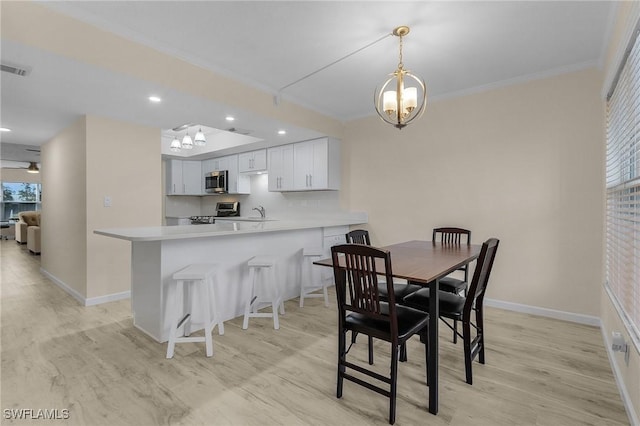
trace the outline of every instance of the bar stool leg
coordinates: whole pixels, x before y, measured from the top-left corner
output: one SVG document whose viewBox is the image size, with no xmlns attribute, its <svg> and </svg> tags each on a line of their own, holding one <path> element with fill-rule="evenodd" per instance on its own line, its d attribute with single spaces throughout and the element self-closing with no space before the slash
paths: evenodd
<svg viewBox="0 0 640 426">
<path fill-rule="evenodd" d="M 206 357 L 211 357 L 213 354 L 213 342 L 212 337 L 213 327 L 217 319 L 212 318 L 211 313 L 211 290 L 210 286 L 205 284 L 203 288 L 205 295 L 203 299 L 203 303 L 205 307 L 204 311 L 205 315 L 205 325 L 204 329 L 205 335 Z"/>
<path fill-rule="evenodd" d="M 182 312 L 176 307 L 183 304 L 177 304 L 175 299 L 178 295 L 183 294 L 183 281 L 178 281 L 175 286 L 171 285 L 169 289 L 169 294 L 167 299 L 168 303 L 168 308 L 170 313 L 169 317 L 171 320 L 171 325 L 167 350 L 166 358 L 172 358 L 174 355 L 178 326 Z"/>
<path fill-rule="evenodd" d="M 250 293 L 245 305 L 244 317 L 243 324 L 242 328 L 246 330 L 248 327 L 249 318 L 252 308 L 252 304 L 255 299 L 255 278 L 256 280 L 255 268 L 249 268 L 249 273 Z"/>
</svg>

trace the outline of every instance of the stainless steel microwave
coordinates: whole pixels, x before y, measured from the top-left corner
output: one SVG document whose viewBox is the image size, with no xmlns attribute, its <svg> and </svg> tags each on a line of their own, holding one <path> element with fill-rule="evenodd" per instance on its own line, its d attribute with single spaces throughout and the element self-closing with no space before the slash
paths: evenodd
<svg viewBox="0 0 640 426">
<path fill-rule="evenodd" d="M 222 194 L 228 192 L 228 170 L 221 170 L 208 173 L 205 176 L 205 193 L 218 193 Z"/>
</svg>

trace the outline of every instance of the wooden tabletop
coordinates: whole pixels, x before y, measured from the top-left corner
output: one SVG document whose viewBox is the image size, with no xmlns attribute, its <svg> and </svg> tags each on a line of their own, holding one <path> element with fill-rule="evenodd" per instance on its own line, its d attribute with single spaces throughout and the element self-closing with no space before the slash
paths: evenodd
<svg viewBox="0 0 640 426">
<path fill-rule="evenodd" d="M 406 279 L 425 284 L 445 276 L 477 258 L 481 249 L 481 245 L 469 245 L 463 244 L 459 245 L 443 244 L 439 242 L 423 241 L 414 240 L 386 246 L 379 248 L 390 251 L 391 255 L 393 277 Z M 318 261 L 313 263 L 322 266 L 332 266 L 331 258 Z"/>
</svg>

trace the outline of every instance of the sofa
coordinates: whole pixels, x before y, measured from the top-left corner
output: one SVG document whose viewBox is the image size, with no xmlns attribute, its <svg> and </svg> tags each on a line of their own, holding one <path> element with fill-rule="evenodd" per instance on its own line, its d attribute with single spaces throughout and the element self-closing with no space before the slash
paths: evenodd
<svg viewBox="0 0 640 426">
<path fill-rule="evenodd" d="M 40 231 L 41 217 L 40 212 L 34 211 L 19 212 L 19 219 L 15 226 L 15 238 L 17 243 L 22 244 L 27 244 L 27 248 L 34 253 L 40 253 Z"/>
</svg>

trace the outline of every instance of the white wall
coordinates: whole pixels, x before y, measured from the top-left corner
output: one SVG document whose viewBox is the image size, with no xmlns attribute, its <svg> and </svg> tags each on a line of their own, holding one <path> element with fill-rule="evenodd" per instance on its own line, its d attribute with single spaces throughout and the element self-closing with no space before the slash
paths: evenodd
<svg viewBox="0 0 640 426">
<path fill-rule="evenodd" d="M 104 296 L 129 292 L 131 281 L 130 263 L 131 259 L 131 248 L 129 242 L 93 234 L 94 229 L 109 228 L 147 226 L 159 226 L 162 222 L 162 187 L 160 141 L 160 129 L 147 127 L 90 115 L 87 119 L 87 173 L 86 198 L 87 226 L 84 232 L 84 237 L 87 242 L 87 298 L 100 300 Z M 111 207 L 105 207 L 104 199 L 107 195 L 111 200 Z"/>
<path fill-rule="evenodd" d="M 349 181 L 344 194 L 351 210 L 368 211 L 373 242 L 385 244 L 411 239 L 430 239 L 432 227 L 450 225 L 471 229 L 473 242 L 478 243 L 494 236 L 502 240 L 487 295 L 492 299 L 562 311 L 593 317 L 599 317 L 602 237 L 602 165 L 604 160 L 602 148 L 603 108 L 599 95 L 601 76 L 596 69 L 578 72 L 430 104 L 421 120 L 400 131 L 374 117 L 349 123 L 345 131 L 346 165 Z"/>
<path fill-rule="evenodd" d="M 162 220 L 161 205 L 162 199 L 160 153 L 160 130 L 116 121 L 100 117 L 88 116 L 82 118 L 53 139 L 42 146 L 43 211 L 42 216 L 42 269 L 60 285 L 64 287 L 82 302 L 92 304 L 121 294 L 126 297 L 130 288 L 130 247 L 128 242 L 111 239 L 93 234 L 93 229 L 134 226 L 159 226 Z M 112 207 L 104 207 L 104 195 L 111 197 Z"/>
<path fill-rule="evenodd" d="M 86 228 L 87 223 L 86 200 L 86 118 L 83 117 L 41 147 L 42 210 L 41 221 L 41 268 L 80 297 L 86 297 L 86 269 L 87 251 Z"/>
</svg>

